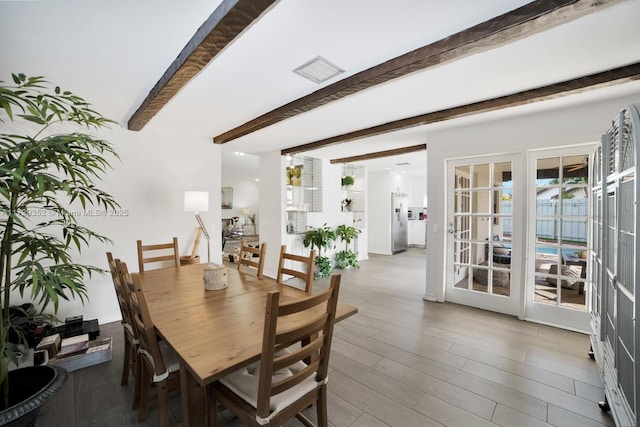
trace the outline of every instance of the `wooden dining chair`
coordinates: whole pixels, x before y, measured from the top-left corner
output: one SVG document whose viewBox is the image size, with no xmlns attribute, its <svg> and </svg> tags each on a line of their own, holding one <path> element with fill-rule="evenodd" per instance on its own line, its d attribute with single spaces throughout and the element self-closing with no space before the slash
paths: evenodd
<svg viewBox="0 0 640 427">
<path fill-rule="evenodd" d="M 149 312 L 140 278 L 136 272 L 132 274 L 124 276 L 123 280 L 129 297 L 133 325 L 138 334 L 139 342 L 136 386 L 140 392 L 139 399 L 138 422 L 143 422 L 148 416 L 149 404 L 151 397 L 151 386 L 155 387 L 158 404 L 158 418 L 157 425 L 163 427 L 168 425 L 169 415 L 169 391 L 179 388 L 179 361 L 177 355 L 162 341 L 158 341 L 153 323 Z"/>
<path fill-rule="evenodd" d="M 143 245 L 141 240 L 137 240 L 137 247 L 139 272 L 144 272 L 146 264 L 168 261 L 173 264 L 169 266 L 180 267 L 180 258 L 178 246 L 178 239 L 174 236 L 171 243 L 153 244 Z"/>
<path fill-rule="evenodd" d="M 258 247 L 254 247 L 247 245 L 246 240 L 242 239 L 240 247 L 239 258 L 237 267 L 238 271 L 242 271 L 242 266 L 248 266 L 257 269 L 257 277 L 261 279 L 263 278 L 263 272 L 266 250 L 267 244 L 263 242 Z"/>
<path fill-rule="evenodd" d="M 309 256 L 305 256 L 288 253 L 286 251 L 286 245 L 282 245 L 281 250 L 277 278 L 277 283 L 288 285 L 284 280 L 284 274 L 293 276 L 299 279 L 303 282 L 305 287 L 304 291 L 311 294 L 314 274 L 315 249 L 311 251 Z M 289 268 L 294 266 L 290 264 L 293 264 L 302 268 L 299 269 Z"/>
<path fill-rule="evenodd" d="M 318 426 L 327 427 L 327 373 L 341 276 L 333 275 L 329 289 L 303 299 L 281 303 L 279 291 L 270 292 L 267 297 L 263 335 L 261 360 L 225 376 L 210 386 L 208 390 L 211 426 L 217 426 L 217 414 L 220 407 L 228 409 L 243 422 L 251 426 L 279 425 L 294 416 L 307 426 L 313 426 L 312 422 L 301 412 L 311 405 L 316 404 Z M 307 345 L 301 343 L 310 336 L 314 337 Z M 305 359 L 311 360 L 310 364 L 304 363 Z"/>
<path fill-rule="evenodd" d="M 128 385 L 129 376 L 131 372 L 135 375 L 135 370 L 138 347 L 139 342 L 132 326 L 131 315 L 124 286 L 121 279 L 120 266 L 120 260 L 114 259 L 111 252 L 107 252 L 108 263 L 118 302 L 122 318 L 121 323 L 123 328 L 124 340 L 124 349 L 121 382 L 122 385 Z"/>
<path fill-rule="evenodd" d="M 121 293 L 120 297 L 124 302 L 120 303 L 128 318 L 127 323 L 128 325 L 125 330 L 132 338 L 132 346 L 130 358 L 133 365 L 132 370 L 135 376 L 134 391 L 132 406 L 132 410 L 137 410 L 140 404 L 141 388 L 139 370 L 140 372 L 139 362 L 140 362 L 138 354 L 140 347 L 140 342 L 137 329 L 134 324 L 130 296 L 126 283 L 127 280 L 131 281 L 126 263 L 115 258 L 116 271 Z"/>
</svg>

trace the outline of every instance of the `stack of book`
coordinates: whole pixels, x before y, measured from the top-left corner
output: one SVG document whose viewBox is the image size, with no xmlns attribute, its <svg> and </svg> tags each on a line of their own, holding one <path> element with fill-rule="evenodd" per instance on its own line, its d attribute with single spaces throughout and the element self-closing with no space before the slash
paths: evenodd
<svg viewBox="0 0 640 427">
<path fill-rule="evenodd" d="M 36 351 L 42 350 L 46 350 L 50 359 L 59 353 L 61 345 L 61 339 L 60 334 L 55 334 L 48 336 L 44 337 L 36 347 Z"/>
<path fill-rule="evenodd" d="M 43 338 L 36 348 L 38 350 L 47 350 L 49 357 L 48 364 L 63 367 L 68 371 L 72 371 L 105 362 L 110 361 L 112 357 L 112 341 L 111 337 L 98 338 L 94 340 L 89 340 L 89 334 L 84 334 L 62 339 L 57 334 L 52 336 Z"/>
</svg>

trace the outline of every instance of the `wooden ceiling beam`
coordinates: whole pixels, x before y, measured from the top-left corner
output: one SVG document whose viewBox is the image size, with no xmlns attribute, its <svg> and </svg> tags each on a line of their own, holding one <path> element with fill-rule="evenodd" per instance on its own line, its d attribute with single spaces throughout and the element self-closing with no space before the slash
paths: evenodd
<svg viewBox="0 0 640 427">
<path fill-rule="evenodd" d="M 427 148 L 427 144 L 420 144 L 418 145 L 410 146 L 376 152 L 367 153 L 367 154 L 353 156 L 335 159 L 331 159 L 330 164 L 348 163 L 352 162 L 368 160 L 393 156 L 410 153 L 421 151 L 425 151 Z"/>
<path fill-rule="evenodd" d="M 585 15 L 597 9 L 620 0 L 536 0 L 519 8 L 402 55 L 343 79 L 255 118 L 235 128 L 214 137 L 214 142 L 220 144 L 225 143 L 297 115 L 369 88 L 409 74 L 504 45 Z"/>
<path fill-rule="evenodd" d="M 628 82 L 640 79 L 640 62 L 630 65 L 574 79 L 550 85 L 473 103 L 398 120 L 332 137 L 281 150 L 282 155 L 292 154 L 317 149 L 328 146 L 415 127 L 463 117 L 557 98 L 586 91 Z"/>
<path fill-rule="evenodd" d="M 143 102 L 128 121 L 128 130 L 140 131 L 169 101 L 182 88 L 226 47 L 263 14 L 276 0 L 223 0 L 222 2 L 197 31 L 149 93 Z"/>
</svg>

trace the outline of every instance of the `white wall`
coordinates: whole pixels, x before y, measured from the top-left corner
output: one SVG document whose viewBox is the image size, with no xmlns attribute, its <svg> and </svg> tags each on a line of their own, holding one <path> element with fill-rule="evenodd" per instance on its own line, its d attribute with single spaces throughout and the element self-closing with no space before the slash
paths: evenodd
<svg viewBox="0 0 640 427">
<path fill-rule="evenodd" d="M 285 201 L 285 186 L 284 175 L 285 161 L 278 150 L 260 155 L 259 162 L 259 175 L 260 179 L 259 190 L 262 195 L 259 202 L 259 212 L 260 216 L 259 227 L 260 243 L 267 243 L 266 259 L 264 269 L 264 275 L 273 278 L 277 277 L 277 272 L 279 260 L 280 248 L 284 241 L 286 230 L 286 221 L 284 209 Z"/>
<path fill-rule="evenodd" d="M 634 102 L 634 96 L 617 99 L 606 99 L 598 102 L 586 103 L 573 102 L 570 106 L 562 108 L 557 107 L 540 113 L 538 106 L 517 107 L 508 118 L 488 121 L 491 115 L 480 115 L 467 122 L 453 127 L 434 128 L 426 134 L 429 142 L 427 188 L 429 207 L 427 238 L 427 278 L 425 298 L 440 301 L 444 300 L 446 236 L 446 196 L 445 191 L 446 163 L 447 159 L 466 157 L 473 157 L 503 153 L 519 153 L 523 160 L 521 165 L 514 165 L 526 169 L 526 156 L 528 151 L 543 148 L 595 143 L 607 128 L 613 116 L 624 106 Z M 635 102 L 640 102 L 640 94 L 635 97 Z M 546 105 L 553 107 L 555 102 L 551 101 Z M 525 205 L 522 212 L 528 212 Z M 524 251 L 524 241 L 520 252 Z M 525 169 L 523 177 L 528 175 Z"/>
<path fill-rule="evenodd" d="M 210 191 L 210 210 L 201 214 L 211 233 L 212 261 L 221 262 L 221 238 L 218 234 L 220 219 L 220 147 L 211 143 L 210 139 L 191 137 L 185 134 L 173 135 L 155 133 L 150 123 L 142 132 L 132 132 L 117 128 L 101 132 L 100 136 L 113 143 L 121 158 L 112 162 L 114 168 L 98 186 L 114 196 L 121 206 L 123 216 L 108 215 L 97 217 L 78 217 L 81 223 L 112 239 L 114 245 L 105 245 L 94 242 L 80 255 L 74 258 L 74 262 L 107 268 L 106 252 L 111 251 L 115 257 L 126 262 L 131 272 L 137 271 L 136 239 L 149 243 L 169 242 L 173 236 L 178 237 L 181 255 L 190 254 L 197 227 L 194 215 L 183 211 L 183 191 L 192 190 Z M 58 317 L 62 318 L 83 313 L 85 319 L 97 318 L 100 323 L 120 320 L 120 313 L 110 275 L 102 276 L 94 276 L 86 282 L 89 298 L 84 305 L 79 301 L 61 301 Z M 206 259 L 206 240 L 202 238 L 199 250 L 200 259 Z"/>
</svg>

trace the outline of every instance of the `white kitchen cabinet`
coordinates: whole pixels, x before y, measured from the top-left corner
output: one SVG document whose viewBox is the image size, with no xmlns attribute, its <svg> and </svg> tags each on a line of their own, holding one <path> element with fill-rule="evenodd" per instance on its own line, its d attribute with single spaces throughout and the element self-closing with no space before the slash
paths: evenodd
<svg viewBox="0 0 640 427">
<path fill-rule="evenodd" d="M 426 221 L 416 220 L 409 220 L 408 223 L 408 245 L 415 247 L 425 247 L 426 239 Z"/>
</svg>

